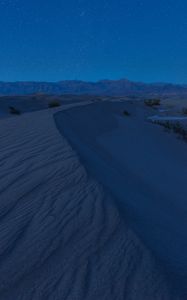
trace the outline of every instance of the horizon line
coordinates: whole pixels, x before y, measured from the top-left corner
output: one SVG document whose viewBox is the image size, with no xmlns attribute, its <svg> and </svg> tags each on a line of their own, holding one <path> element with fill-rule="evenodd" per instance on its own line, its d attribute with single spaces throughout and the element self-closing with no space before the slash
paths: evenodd
<svg viewBox="0 0 187 300">
<path fill-rule="evenodd" d="M 157 81 L 149 82 L 138 80 L 131 80 L 126 78 L 112 79 L 108 79 L 104 78 L 106 79 L 90 80 L 74 79 L 70 79 L 54 80 L 56 81 L 50 80 L 9 80 L 11 81 L 0 80 L 0 83 L 21 83 L 52 83 L 71 82 L 76 82 L 93 83 L 97 83 L 106 81 L 110 81 L 115 82 L 124 81 L 136 83 L 140 83 L 150 85 L 157 84 L 161 84 L 180 85 L 187 85 L 187 83 L 183 83 L 164 81 Z"/>
</svg>

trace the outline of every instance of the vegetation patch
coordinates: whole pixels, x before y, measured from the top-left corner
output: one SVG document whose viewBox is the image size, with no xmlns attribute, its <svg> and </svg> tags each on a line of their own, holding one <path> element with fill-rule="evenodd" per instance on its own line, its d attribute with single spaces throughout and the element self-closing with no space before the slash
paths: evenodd
<svg viewBox="0 0 187 300">
<path fill-rule="evenodd" d="M 126 110 L 124 110 L 123 113 L 124 116 L 130 116 L 131 114 Z"/>
<path fill-rule="evenodd" d="M 155 123 L 164 127 L 164 128 L 177 134 L 184 140 L 187 142 L 187 129 L 183 127 L 180 123 L 181 122 L 178 122 L 164 121 L 165 122 L 161 121 L 158 120 L 153 122 Z"/>
<path fill-rule="evenodd" d="M 150 107 L 159 106 L 161 102 L 160 99 L 148 99 L 144 101 L 145 105 Z"/>
<path fill-rule="evenodd" d="M 182 111 L 183 114 L 187 115 L 187 108 L 183 108 Z"/>
<path fill-rule="evenodd" d="M 57 100 L 53 100 L 49 102 L 48 105 L 49 108 L 53 108 L 61 106 L 61 103 Z"/>
<path fill-rule="evenodd" d="M 21 114 L 20 110 L 19 110 L 12 106 L 9 106 L 9 113 L 15 115 L 20 115 Z"/>
</svg>

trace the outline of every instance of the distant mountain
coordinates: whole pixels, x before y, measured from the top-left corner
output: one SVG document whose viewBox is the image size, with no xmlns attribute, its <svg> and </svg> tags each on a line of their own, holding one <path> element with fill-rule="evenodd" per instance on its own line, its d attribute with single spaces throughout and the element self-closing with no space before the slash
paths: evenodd
<svg viewBox="0 0 187 300">
<path fill-rule="evenodd" d="M 58 95 L 65 94 L 73 94 L 78 95 L 85 94 L 100 95 L 123 96 L 158 95 L 180 95 L 187 96 L 187 86 L 183 85 L 160 83 L 147 84 L 140 82 L 135 82 L 124 79 L 119 80 L 103 80 L 96 82 L 90 82 L 78 81 L 74 80 L 54 82 L 0 82 L 0 95 L 23 95 L 40 93 L 45 94 L 54 94 Z"/>
</svg>

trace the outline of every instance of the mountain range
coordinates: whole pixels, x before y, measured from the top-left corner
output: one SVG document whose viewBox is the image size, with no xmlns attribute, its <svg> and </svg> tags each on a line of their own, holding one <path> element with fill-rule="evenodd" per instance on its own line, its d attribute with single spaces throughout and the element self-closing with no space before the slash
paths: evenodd
<svg viewBox="0 0 187 300">
<path fill-rule="evenodd" d="M 142 96 L 140 95 L 154 96 L 158 95 L 161 96 L 176 95 L 187 96 L 187 85 L 183 85 L 167 83 L 149 83 L 136 82 L 130 81 L 126 79 L 121 79 L 119 80 L 102 80 L 95 82 L 90 82 L 74 80 L 70 80 L 55 82 L 0 82 L 0 95 L 3 96 L 20 95 L 35 94 L 39 93 L 44 94 L 54 94 L 58 95 L 65 94 L 73 94 L 78 95 L 85 94 L 113 96 Z"/>
</svg>

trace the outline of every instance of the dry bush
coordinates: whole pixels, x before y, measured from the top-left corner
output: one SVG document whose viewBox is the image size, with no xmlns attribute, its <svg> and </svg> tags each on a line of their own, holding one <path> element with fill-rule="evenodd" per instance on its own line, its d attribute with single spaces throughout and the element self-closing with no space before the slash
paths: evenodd
<svg viewBox="0 0 187 300">
<path fill-rule="evenodd" d="M 53 100 L 49 102 L 48 105 L 49 108 L 53 108 L 61 106 L 61 103 L 57 100 Z"/>
<path fill-rule="evenodd" d="M 150 107 L 159 106 L 161 101 L 159 100 L 161 99 L 148 99 L 144 101 L 145 105 Z"/>
<path fill-rule="evenodd" d="M 130 116 L 130 113 L 126 110 L 124 110 L 123 113 L 124 116 Z"/>
<path fill-rule="evenodd" d="M 175 122 L 165 121 L 167 122 L 160 121 L 156 121 L 153 123 L 155 123 L 162 126 L 167 129 L 167 130 L 172 131 L 182 137 L 183 140 L 187 141 L 187 129 L 184 128 L 180 123 L 181 122 Z"/>
<path fill-rule="evenodd" d="M 183 114 L 187 115 L 187 108 L 183 108 L 182 110 Z"/>
<path fill-rule="evenodd" d="M 9 107 L 9 112 L 10 114 L 19 115 L 21 114 L 20 110 L 19 110 L 12 106 Z"/>
</svg>

